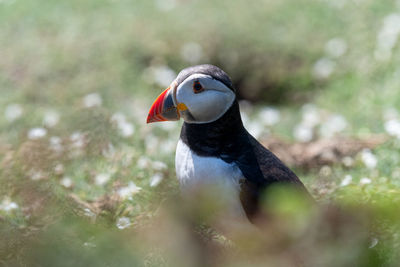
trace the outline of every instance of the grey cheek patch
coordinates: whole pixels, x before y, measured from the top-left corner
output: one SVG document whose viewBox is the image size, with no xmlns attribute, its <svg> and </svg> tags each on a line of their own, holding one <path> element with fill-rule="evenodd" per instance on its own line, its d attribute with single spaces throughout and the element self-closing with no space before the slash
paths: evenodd
<svg viewBox="0 0 400 267">
<path fill-rule="evenodd" d="M 193 115 L 192 115 L 188 109 L 187 110 L 181 111 L 182 118 L 183 116 L 187 121 L 192 122 L 196 121 L 196 120 Z"/>
</svg>

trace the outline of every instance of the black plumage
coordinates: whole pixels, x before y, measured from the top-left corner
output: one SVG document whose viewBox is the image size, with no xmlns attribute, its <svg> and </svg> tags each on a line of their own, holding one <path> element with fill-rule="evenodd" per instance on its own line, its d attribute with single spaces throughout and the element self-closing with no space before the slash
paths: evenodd
<svg viewBox="0 0 400 267">
<path fill-rule="evenodd" d="M 184 80 L 193 74 L 203 74 L 208 75 L 221 82 L 227 86 L 229 88 L 234 91 L 235 91 L 232 83 L 230 78 L 229 77 L 224 71 L 217 67 L 213 65 L 208 64 L 204 64 L 202 65 L 198 65 L 189 67 L 184 69 L 179 73 L 177 78 L 176 81 L 178 84 L 182 83 Z"/>
</svg>

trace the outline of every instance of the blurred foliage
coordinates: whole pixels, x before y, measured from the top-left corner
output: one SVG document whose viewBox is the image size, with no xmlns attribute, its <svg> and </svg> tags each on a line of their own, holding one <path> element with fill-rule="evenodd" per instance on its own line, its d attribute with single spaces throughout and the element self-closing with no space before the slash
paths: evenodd
<svg viewBox="0 0 400 267">
<path fill-rule="evenodd" d="M 268 219 L 260 229 L 250 228 L 237 228 L 225 225 L 223 229 L 233 242 L 204 225 L 200 224 L 199 216 L 205 216 L 208 222 L 216 223 L 222 217 L 210 216 L 210 209 L 216 212 L 216 207 L 211 204 L 207 208 L 202 201 L 183 204 L 178 200 L 170 200 L 168 204 L 161 207 L 152 219 L 145 224 L 121 231 L 110 226 L 109 222 L 100 218 L 95 223 L 88 218 L 60 210 L 61 203 L 53 202 L 39 215 L 47 225 L 34 224 L 18 229 L 2 223 L 2 245 L 0 250 L 2 262 L 6 266 L 145 266 L 328 266 L 396 266 L 399 259 L 397 251 L 398 235 L 393 233 L 399 230 L 399 218 L 397 210 L 400 200 L 396 197 L 372 196 L 373 202 L 363 203 L 354 198 L 349 202 L 333 205 L 312 205 L 300 195 L 286 188 L 275 188 L 270 191 L 268 203 L 279 203 L 264 207 L 269 214 Z M 342 195 L 349 194 L 353 196 L 364 193 L 356 187 L 338 191 Z M 203 210 L 203 215 L 197 211 Z"/>
<path fill-rule="evenodd" d="M 399 1 L 345 0 L 220 1 L 180 0 L 106 0 L 36 1 L 0 0 L 0 240 L 0 266 L 317 266 L 397 266 L 399 259 L 400 150 L 399 115 L 396 109 L 400 109 L 398 36 L 400 32 Z M 223 205 L 206 190 L 206 200 L 189 202 L 175 199 L 179 191 L 173 166 L 173 155 L 179 132 L 180 122 L 145 126 L 146 113 L 154 97 L 173 80 L 179 69 L 199 63 L 217 64 L 231 76 L 240 97 L 258 105 L 242 102 L 246 127 L 258 137 L 277 135 L 287 139 L 304 141 L 341 134 L 364 137 L 386 131 L 392 138 L 373 151 L 365 151 L 345 161 L 316 169 L 296 171 L 319 204 L 312 205 L 286 188 L 276 188 L 266 193 L 265 210 L 269 217 L 261 231 L 226 229 L 226 234 L 209 227 L 221 217 L 216 215 Z M 279 109 L 265 110 L 265 103 L 278 105 Z M 296 127 L 312 120 L 312 126 Z M 277 118 L 272 123 L 265 114 Z"/>
<path fill-rule="evenodd" d="M 328 1 L 258 1 L 250 3 L 244 1 L 211 3 L 207 1 L 72 1 L 65 2 L 43 1 L 23 2 L 7 0 L 1 6 L 2 23 L 2 63 L 4 87 L 16 86 L 27 90 L 26 97 L 35 102 L 45 104 L 61 98 L 62 105 L 70 104 L 76 90 L 89 92 L 93 90 L 100 90 L 107 96 L 113 95 L 106 101 L 113 101 L 120 94 L 128 94 L 132 89 L 142 91 L 150 87 L 142 81 L 143 70 L 150 66 L 166 65 L 177 71 L 192 63 L 211 63 L 220 66 L 232 76 L 241 96 L 247 99 L 274 102 L 303 99 L 328 81 L 321 81 L 312 76 L 310 70 L 317 59 L 324 55 L 324 46 L 327 40 L 336 37 L 344 38 L 351 46 L 346 57 L 339 59 L 337 63 L 340 67 L 336 75 L 341 76 L 345 75 L 356 83 L 360 81 L 360 75 L 369 74 L 372 80 L 382 79 L 382 74 L 395 67 L 383 65 L 378 68 L 369 63 L 369 55 L 374 46 L 380 18 L 392 10 L 393 5 L 386 3 L 379 4 L 374 1 L 350 2 L 337 5 Z M 185 58 L 185 50 L 199 55 Z M 353 92 L 355 87 L 346 89 Z"/>
</svg>

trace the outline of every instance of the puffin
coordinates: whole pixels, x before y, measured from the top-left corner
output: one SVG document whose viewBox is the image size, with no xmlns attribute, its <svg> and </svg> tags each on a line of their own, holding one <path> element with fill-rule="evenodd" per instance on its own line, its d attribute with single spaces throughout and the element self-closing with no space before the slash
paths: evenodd
<svg viewBox="0 0 400 267">
<path fill-rule="evenodd" d="M 291 185 L 309 197 L 309 193 L 298 177 L 276 156 L 253 137 L 245 128 L 242 121 L 235 89 L 230 78 L 223 70 L 216 66 L 207 64 L 188 67 L 182 70 L 168 88 L 159 95 L 150 108 L 147 119 L 147 123 L 180 120 L 184 120 L 176 150 L 175 161 L 176 174 L 183 192 L 192 192 L 192 189 L 204 184 L 224 189 L 220 196 L 229 200 L 229 220 L 249 221 L 254 225 L 262 210 L 263 195 L 270 186 L 277 184 L 286 184 Z M 189 198 L 192 193 L 188 193 Z"/>
</svg>

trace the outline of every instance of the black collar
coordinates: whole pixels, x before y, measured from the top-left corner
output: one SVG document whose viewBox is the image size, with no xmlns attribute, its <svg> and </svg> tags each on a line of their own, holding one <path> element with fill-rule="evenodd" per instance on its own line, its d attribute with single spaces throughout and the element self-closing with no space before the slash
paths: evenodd
<svg viewBox="0 0 400 267">
<path fill-rule="evenodd" d="M 200 156 L 207 156 L 222 157 L 227 154 L 232 155 L 240 152 L 240 145 L 238 143 L 247 133 L 243 125 L 240 114 L 237 100 L 235 100 L 232 105 L 224 115 L 216 121 L 202 124 L 188 123 L 184 122 L 181 132 L 180 138 L 195 153 Z"/>
</svg>

